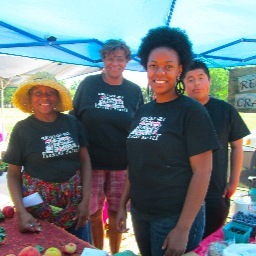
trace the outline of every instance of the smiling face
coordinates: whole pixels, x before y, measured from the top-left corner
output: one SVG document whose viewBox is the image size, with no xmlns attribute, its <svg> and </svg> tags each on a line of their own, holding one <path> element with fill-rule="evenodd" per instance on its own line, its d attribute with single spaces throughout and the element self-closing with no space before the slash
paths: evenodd
<svg viewBox="0 0 256 256">
<path fill-rule="evenodd" d="M 209 99 L 210 87 L 211 82 L 204 70 L 199 68 L 200 69 L 196 69 L 188 71 L 185 76 L 183 80 L 183 81 L 185 85 L 185 89 L 188 96 L 198 101 L 203 105 L 207 103 Z"/>
<path fill-rule="evenodd" d="M 109 53 L 110 54 L 106 54 L 104 59 L 103 60 L 105 68 L 105 73 L 106 81 L 111 84 L 113 80 L 114 84 L 115 84 L 115 81 L 118 80 L 122 79 L 122 74 L 126 66 L 127 62 L 127 61 L 124 50 L 119 49 Z"/>
<path fill-rule="evenodd" d="M 177 52 L 173 50 L 163 47 L 152 50 L 149 56 L 147 66 L 147 74 L 149 83 L 156 96 L 157 102 L 166 102 L 177 98 L 177 95 L 175 91 L 175 87 L 177 82 L 177 79 L 180 75 L 182 71 L 182 67 L 179 63 L 179 58 Z"/>
<path fill-rule="evenodd" d="M 56 111 L 54 110 L 57 105 L 59 101 L 58 91 L 50 87 L 45 86 L 41 85 L 43 86 L 37 86 L 31 89 L 30 94 L 30 98 L 31 102 L 34 112 L 35 117 L 36 117 L 41 120 L 46 120 L 52 117 L 56 117 Z"/>
</svg>

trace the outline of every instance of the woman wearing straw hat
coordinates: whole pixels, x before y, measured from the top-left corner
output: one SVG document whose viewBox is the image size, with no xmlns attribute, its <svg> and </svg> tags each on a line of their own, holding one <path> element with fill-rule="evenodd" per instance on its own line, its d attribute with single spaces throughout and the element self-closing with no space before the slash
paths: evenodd
<svg viewBox="0 0 256 256">
<path fill-rule="evenodd" d="M 75 117 L 67 114 L 59 113 L 72 109 L 72 100 L 68 90 L 61 84 L 50 74 L 46 72 L 41 72 L 32 76 L 26 81 L 20 85 L 13 95 L 13 104 L 22 111 L 26 113 L 32 113 L 29 117 L 17 123 L 13 129 L 4 159 L 9 165 L 7 178 L 9 191 L 15 207 L 19 220 L 19 230 L 22 232 L 33 232 L 40 231 L 40 224 L 36 218 L 41 218 L 53 223 L 70 231 L 76 231 L 87 223 L 89 215 L 89 203 L 91 183 L 91 166 L 89 156 L 87 150 L 87 141 L 79 122 Z M 43 203 L 26 208 L 23 202 L 23 198 L 36 192 L 40 193 Z"/>
</svg>

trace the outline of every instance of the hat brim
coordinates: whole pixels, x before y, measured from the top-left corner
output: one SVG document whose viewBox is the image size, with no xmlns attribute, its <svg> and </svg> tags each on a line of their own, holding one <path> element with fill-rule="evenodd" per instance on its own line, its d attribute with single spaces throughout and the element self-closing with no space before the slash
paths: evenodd
<svg viewBox="0 0 256 256">
<path fill-rule="evenodd" d="M 47 86 L 52 88 L 58 91 L 59 95 L 59 102 L 55 110 L 59 112 L 63 112 L 65 111 L 72 110 L 72 99 L 70 93 L 66 87 L 59 83 L 51 80 L 40 80 L 42 81 L 37 81 L 25 82 L 18 87 L 18 88 L 13 95 L 12 99 L 13 105 L 22 111 L 26 113 L 33 113 L 33 110 L 30 98 L 29 91 L 31 89 L 36 86 Z"/>
</svg>

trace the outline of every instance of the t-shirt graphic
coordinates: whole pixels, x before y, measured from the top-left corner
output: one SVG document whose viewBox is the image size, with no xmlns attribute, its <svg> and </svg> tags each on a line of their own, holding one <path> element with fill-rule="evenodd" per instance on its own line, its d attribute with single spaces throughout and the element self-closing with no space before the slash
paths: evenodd
<svg viewBox="0 0 256 256">
<path fill-rule="evenodd" d="M 100 108 L 108 110 L 115 110 L 123 112 L 128 112 L 128 110 L 129 109 L 125 108 L 123 99 L 124 97 L 122 96 L 112 95 L 104 93 L 98 93 L 99 97 L 99 102 L 97 103 L 95 103 L 95 107 L 98 108 Z"/>
<path fill-rule="evenodd" d="M 79 145 L 75 143 L 69 132 L 64 132 L 66 133 L 60 133 L 55 135 L 45 136 L 40 138 L 45 142 L 45 152 L 42 152 L 43 159 L 44 158 L 49 158 L 58 156 L 72 153 L 80 151 L 79 150 Z"/>
<path fill-rule="evenodd" d="M 162 121 L 163 123 L 165 120 L 165 118 L 161 117 L 142 117 L 137 127 L 129 134 L 128 138 L 147 139 L 154 140 L 158 140 L 158 138 L 162 135 L 158 133 L 158 131 L 162 125 Z"/>
</svg>

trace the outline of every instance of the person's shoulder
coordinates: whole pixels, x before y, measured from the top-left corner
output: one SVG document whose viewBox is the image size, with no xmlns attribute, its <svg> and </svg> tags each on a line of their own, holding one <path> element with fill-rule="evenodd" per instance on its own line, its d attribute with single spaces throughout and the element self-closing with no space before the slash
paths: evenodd
<svg viewBox="0 0 256 256">
<path fill-rule="evenodd" d="M 101 79 L 102 75 L 103 74 L 93 74 L 95 75 L 90 75 L 85 78 L 85 79 L 90 80 L 97 80 Z"/>
<path fill-rule="evenodd" d="M 215 97 L 210 97 L 209 103 L 212 104 L 216 105 L 228 110 L 237 111 L 233 105 L 221 99 L 213 98 Z"/>
<path fill-rule="evenodd" d="M 212 103 L 226 106 L 231 105 L 229 103 L 221 99 L 216 98 L 211 96 L 209 100 L 210 103 Z"/>
<path fill-rule="evenodd" d="M 192 98 L 185 95 L 182 95 L 179 97 L 179 101 L 183 104 L 184 104 L 189 107 L 194 106 L 196 107 L 203 108 L 202 104 L 200 103 L 196 100 Z"/>
<path fill-rule="evenodd" d="M 102 80 L 101 79 L 101 74 L 98 74 L 94 75 L 90 75 L 85 77 L 84 80 L 81 81 L 78 87 L 74 98 L 74 102 L 76 102 L 76 100 L 80 98 L 91 90 L 96 89 L 95 84 L 99 84 Z"/>
<path fill-rule="evenodd" d="M 34 119 L 33 115 L 30 115 L 25 118 L 17 122 L 17 123 L 15 124 L 22 125 L 32 122 Z"/>
<path fill-rule="evenodd" d="M 74 122 L 78 122 L 78 120 L 74 115 L 67 113 L 60 113 L 60 117 L 63 119 L 64 119 Z"/>
<path fill-rule="evenodd" d="M 157 105 L 156 100 L 152 100 L 142 105 L 138 108 L 137 112 L 142 111 L 146 111 L 153 108 Z"/>
<path fill-rule="evenodd" d="M 31 122 L 33 122 L 33 118 L 34 119 L 32 115 L 29 116 L 22 120 L 20 120 L 15 124 L 13 129 L 15 130 L 18 129 L 18 130 L 23 128 L 27 128 L 26 127 L 31 125 Z"/>
<path fill-rule="evenodd" d="M 92 83 L 90 82 L 100 81 L 101 79 L 101 74 L 97 74 L 95 75 L 89 75 L 84 78 L 81 82 L 80 85 L 82 85 L 87 84 L 85 85 Z"/>
<path fill-rule="evenodd" d="M 141 87 L 137 84 L 125 78 L 124 77 L 124 81 L 129 87 L 134 88 L 140 90 L 141 90 Z"/>
</svg>

